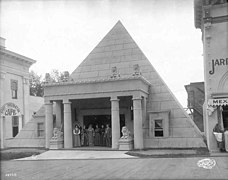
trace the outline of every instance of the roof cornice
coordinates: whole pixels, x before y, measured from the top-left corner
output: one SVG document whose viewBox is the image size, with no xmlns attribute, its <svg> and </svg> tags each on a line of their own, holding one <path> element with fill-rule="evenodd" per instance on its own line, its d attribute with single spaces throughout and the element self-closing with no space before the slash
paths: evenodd
<svg viewBox="0 0 228 180">
<path fill-rule="evenodd" d="M 69 85 L 86 84 L 97 83 L 116 82 L 119 81 L 136 80 L 141 80 L 146 84 L 149 86 L 152 84 L 147 80 L 146 79 L 146 78 L 140 75 L 136 75 L 138 76 L 125 77 L 111 78 L 103 79 L 89 80 L 85 80 L 75 81 L 72 79 L 66 82 L 51 82 L 45 83 L 44 87 L 53 86 L 62 86 L 60 85 L 64 86 Z"/>
<path fill-rule="evenodd" d="M 24 56 L 8 50 L 4 49 L 0 49 L 0 54 L 5 55 L 5 56 L 10 57 L 17 60 L 23 61 L 31 65 L 35 63 L 37 61 L 30 58 Z"/>
</svg>

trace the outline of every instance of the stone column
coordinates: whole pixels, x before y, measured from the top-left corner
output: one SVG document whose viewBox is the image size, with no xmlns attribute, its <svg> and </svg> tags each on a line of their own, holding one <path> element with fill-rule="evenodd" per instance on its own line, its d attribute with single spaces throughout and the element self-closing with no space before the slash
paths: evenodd
<svg viewBox="0 0 228 180">
<path fill-rule="evenodd" d="M 23 127 L 23 115 L 21 115 L 17 118 L 19 118 L 19 123 L 18 121 L 19 125 L 19 133 Z"/>
<path fill-rule="evenodd" d="M 0 116 L 0 119 L 1 123 L 0 121 L 1 125 L 1 149 L 5 148 L 4 147 L 4 137 L 5 139 L 4 134 L 4 116 Z"/>
<path fill-rule="evenodd" d="M 142 121 L 142 98 L 140 97 L 133 97 L 133 102 L 134 124 L 134 148 L 137 149 L 143 149 L 143 138 Z"/>
<path fill-rule="evenodd" d="M 50 146 L 50 140 L 52 136 L 53 130 L 53 103 L 49 102 L 47 103 L 45 103 L 45 130 L 46 142 L 46 146 L 44 147 L 49 148 Z"/>
<path fill-rule="evenodd" d="M 63 102 L 64 106 L 64 148 L 71 148 L 73 147 L 72 134 L 72 123 L 71 106 L 71 102 L 67 101 L 65 101 Z"/>
<path fill-rule="evenodd" d="M 111 99 L 111 110 L 112 126 L 112 149 L 118 149 L 118 142 L 120 138 L 120 123 L 119 106 L 119 99 L 116 97 L 115 97 Z"/>
<path fill-rule="evenodd" d="M 27 77 L 23 77 L 23 108 L 24 122 L 26 123 L 30 120 L 29 107 L 30 106 L 29 103 L 29 78 Z"/>
<path fill-rule="evenodd" d="M 62 114 L 61 111 L 61 101 L 56 101 L 55 111 L 56 115 L 56 127 L 59 128 L 61 127 Z"/>
<path fill-rule="evenodd" d="M 143 119 L 142 123 L 142 127 L 145 127 L 146 119 L 147 111 L 146 107 L 147 103 L 146 97 L 143 97 L 142 102 L 142 117 Z"/>
</svg>

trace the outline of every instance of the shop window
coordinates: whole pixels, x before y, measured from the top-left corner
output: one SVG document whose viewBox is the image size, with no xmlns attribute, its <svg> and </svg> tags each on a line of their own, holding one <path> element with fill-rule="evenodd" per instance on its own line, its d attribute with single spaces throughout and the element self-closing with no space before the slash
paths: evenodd
<svg viewBox="0 0 228 180">
<path fill-rule="evenodd" d="M 13 137 L 14 137 L 18 134 L 19 128 L 19 117 L 17 116 L 12 116 L 12 127 Z"/>
<path fill-rule="evenodd" d="M 149 137 L 154 138 L 164 138 L 169 137 L 169 117 L 170 111 L 159 111 L 157 112 L 150 112 L 149 116 L 150 118 L 149 133 Z"/>
<path fill-rule="evenodd" d="M 37 126 L 37 136 L 40 137 L 44 137 L 44 123 L 38 123 Z"/>
<path fill-rule="evenodd" d="M 154 136 L 157 137 L 163 137 L 163 120 L 161 119 L 157 120 L 154 120 Z"/>
<path fill-rule="evenodd" d="M 11 80 L 11 87 L 12 99 L 17 99 L 18 83 L 18 81 L 16 80 Z"/>
<path fill-rule="evenodd" d="M 224 130 L 228 130 L 228 106 L 224 106 L 223 109 L 222 115 L 223 121 Z"/>
</svg>

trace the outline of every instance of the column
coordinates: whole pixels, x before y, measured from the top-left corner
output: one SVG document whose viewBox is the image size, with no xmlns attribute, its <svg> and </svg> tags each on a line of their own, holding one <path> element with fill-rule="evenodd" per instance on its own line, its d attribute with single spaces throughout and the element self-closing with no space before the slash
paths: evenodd
<svg viewBox="0 0 228 180">
<path fill-rule="evenodd" d="M 112 149 L 118 149 L 118 142 L 120 138 L 120 123 L 119 106 L 119 99 L 116 97 L 115 97 L 111 99 L 111 114 L 112 120 L 111 118 L 112 122 Z"/>
<path fill-rule="evenodd" d="M 47 103 L 45 103 L 45 130 L 46 142 L 46 146 L 44 147 L 49 148 L 50 146 L 50 140 L 52 136 L 53 130 L 53 103 L 49 102 Z"/>
<path fill-rule="evenodd" d="M 142 98 L 140 97 L 133 97 L 133 102 L 134 124 L 134 148 L 137 149 L 143 149 L 143 139 L 142 122 L 142 100 L 141 102 Z"/>
<path fill-rule="evenodd" d="M 62 117 L 61 108 L 61 101 L 56 101 L 55 111 L 56 115 L 56 127 L 59 128 L 61 127 L 61 121 Z"/>
<path fill-rule="evenodd" d="M 27 77 L 23 77 L 23 108 L 24 122 L 26 123 L 30 120 L 29 107 L 30 106 L 29 103 L 29 78 Z"/>
<path fill-rule="evenodd" d="M 73 147 L 72 134 L 72 123 L 71 106 L 71 102 L 69 102 L 69 100 L 63 102 L 64 106 L 64 148 L 71 148 Z"/>
<path fill-rule="evenodd" d="M 142 102 L 142 115 L 143 119 L 142 123 L 142 127 L 144 127 L 146 122 L 147 109 L 146 108 L 147 102 L 146 97 L 143 97 Z"/>
<path fill-rule="evenodd" d="M 19 133 L 23 127 L 23 115 L 19 115 L 18 119 L 19 117 L 19 128 L 18 126 L 19 129 Z"/>
<path fill-rule="evenodd" d="M 5 148 L 4 147 L 4 137 L 5 139 L 4 134 L 4 116 L 0 116 L 0 119 L 1 123 L 0 121 L 1 125 L 1 149 Z"/>
</svg>

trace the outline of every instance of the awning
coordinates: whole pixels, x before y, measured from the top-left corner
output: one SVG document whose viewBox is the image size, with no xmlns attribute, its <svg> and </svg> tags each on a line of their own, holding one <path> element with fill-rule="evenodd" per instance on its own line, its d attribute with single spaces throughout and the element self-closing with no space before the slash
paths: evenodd
<svg viewBox="0 0 228 180">
<path fill-rule="evenodd" d="M 208 106 L 224 106 L 228 105 L 228 98 L 223 98 L 221 99 L 209 99 L 208 102 Z"/>
</svg>

